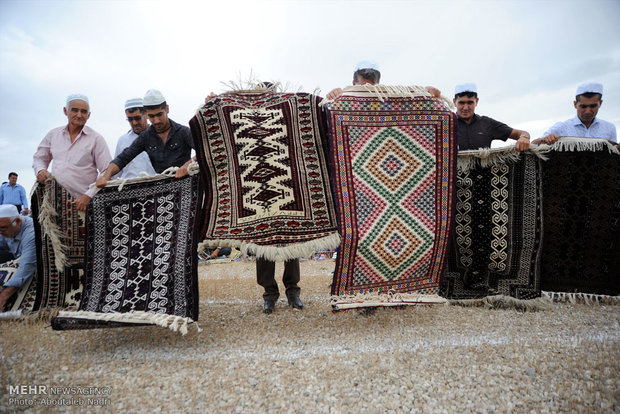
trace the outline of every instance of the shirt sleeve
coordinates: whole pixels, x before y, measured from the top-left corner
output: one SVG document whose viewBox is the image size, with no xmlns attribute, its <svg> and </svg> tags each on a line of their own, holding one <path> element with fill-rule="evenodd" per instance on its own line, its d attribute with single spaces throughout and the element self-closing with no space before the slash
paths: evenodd
<svg viewBox="0 0 620 414">
<path fill-rule="evenodd" d="M 10 286 L 18 288 L 24 285 L 29 278 L 33 275 L 36 270 L 36 262 L 37 264 L 34 227 L 31 223 L 24 231 L 23 236 L 24 236 L 21 242 L 21 253 L 18 268 L 14 276 L 3 286 Z"/>
<path fill-rule="evenodd" d="M 145 150 L 145 135 L 141 135 L 133 141 L 133 143 L 126 148 L 111 161 L 118 166 L 121 170 L 139 154 Z"/>
<path fill-rule="evenodd" d="M 43 139 L 39 145 L 33 157 L 33 168 L 36 176 L 40 171 L 47 169 L 52 159 L 51 149 L 51 130 Z"/>
<path fill-rule="evenodd" d="M 191 130 L 188 128 L 183 128 L 185 136 L 184 138 L 187 145 L 191 148 L 195 150 L 194 146 L 194 142 L 192 137 Z"/>
<path fill-rule="evenodd" d="M 561 136 L 563 136 L 562 130 L 563 122 L 557 122 L 542 135 L 541 138 L 547 136 L 552 133 Z"/>
<path fill-rule="evenodd" d="M 612 124 L 611 127 L 611 140 L 617 143 L 618 143 L 617 137 L 617 133 L 615 125 Z"/>
<path fill-rule="evenodd" d="M 19 188 L 21 201 L 22 206 L 24 209 L 28 209 L 28 203 L 27 196 L 25 190 L 26 189 L 22 186 Z"/>
<path fill-rule="evenodd" d="M 96 138 L 95 146 L 93 148 L 93 157 L 95 162 L 95 166 L 100 173 L 107 169 L 111 161 L 110 151 L 105 140 L 102 136 L 98 135 Z M 91 198 L 93 198 L 96 192 L 95 186 L 92 186 L 84 193 Z"/>
<path fill-rule="evenodd" d="M 4 204 L 4 185 L 3 183 L 0 187 L 0 205 L 3 204 Z"/>
<path fill-rule="evenodd" d="M 513 128 L 512 128 L 505 124 L 501 122 L 491 119 L 491 123 L 492 139 L 497 139 L 505 141 L 507 140 L 512 132 Z"/>
</svg>

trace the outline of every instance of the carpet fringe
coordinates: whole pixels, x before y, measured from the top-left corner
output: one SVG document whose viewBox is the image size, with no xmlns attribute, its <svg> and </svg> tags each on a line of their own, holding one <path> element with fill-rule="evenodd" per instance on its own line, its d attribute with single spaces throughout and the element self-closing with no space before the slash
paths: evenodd
<svg viewBox="0 0 620 414">
<path fill-rule="evenodd" d="M 140 183 L 171 178 L 175 177 L 176 172 L 180 167 L 169 167 L 161 173 L 151 176 L 144 172 L 142 172 L 140 176 L 136 177 L 121 179 L 111 180 L 107 182 L 106 187 L 111 187 L 118 186 L 118 191 L 122 191 L 126 184 Z M 194 161 L 188 165 L 188 173 L 190 176 L 200 173 L 198 162 Z M 89 188 L 95 188 L 95 192 L 102 190 L 92 183 Z"/>
<path fill-rule="evenodd" d="M 489 309 L 514 309 L 522 311 L 537 311 L 550 309 L 552 305 L 552 301 L 547 298 L 543 297 L 525 300 L 503 295 L 494 295 L 478 299 L 449 300 L 449 304 L 454 306 L 471 307 L 483 307 Z"/>
<path fill-rule="evenodd" d="M 435 294 L 403 293 L 390 291 L 387 293 L 370 293 L 354 295 L 332 295 L 330 299 L 330 303 L 334 310 L 339 310 L 370 307 L 383 307 L 392 306 L 415 305 L 446 304 L 448 300 Z"/>
<path fill-rule="evenodd" d="M 559 140 L 552 144 L 539 144 L 537 147 L 544 150 L 567 151 L 575 152 L 582 151 L 593 151 L 591 152 L 601 151 L 606 149 L 613 154 L 620 155 L 620 152 L 614 144 L 604 139 L 585 138 L 573 137 L 561 137 Z"/>
<path fill-rule="evenodd" d="M 106 313 L 82 311 L 60 311 L 57 316 L 60 318 L 69 318 L 121 322 L 130 324 L 133 323 L 140 323 L 138 324 L 148 323 L 169 329 L 175 332 L 179 332 L 183 335 L 188 334 L 188 324 L 195 324 L 198 332 L 203 331 L 192 318 L 166 314 L 158 314 L 141 311 L 136 311 L 125 313 Z"/>
<path fill-rule="evenodd" d="M 531 154 L 543 160 L 548 160 L 545 154 L 551 149 L 533 146 L 529 150 L 521 152 L 516 150 L 514 145 L 509 147 L 459 151 L 457 161 L 457 167 L 459 171 L 466 172 L 479 166 L 483 168 L 499 165 L 518 162 L 520 158 L 521 153 Z"/>
<path fill-rule="evenodd" d="M 588 305 L 599 304 L 620 305 L 620 296 L 615 296 L 596 294 L 573 292 L 557 292 L 541 291 L 542 296 L 554 302 L 568 302 L 573 304 L 578 303 L 584 303 Z"/>
<path fill-rule="evenodd" d="M 387 85 L 379 84 L 375 85 L 367 84 L 363 85 L 354 85 L 343 88 L 343 96 L 375 96 L 382 102 L 392 97 L 408 97 L 412 98 L 421 96 L 426 97 L 433 97 L 424 87 L 416 85 L 407 86 L 401 85 Z M 443 103 L 446 109 L 455 109 L 452 101 L 443 95 L 440 95 L 437 100 Z M 321 101 L 320 106 L 324 106 L 325 104 L 334 102 L 335 101 L 327 98 Z"/>
<path fill-rule="evenodd" d="M 42 230 L 49 238 L 53 247 L 56 266 L 59 270 L 62 269 L 68 265 L 66 257 L 66 253 L 68 249 L 64 242 L 65 237 L 62 234 L 60 227 L 57 223 L 56 218 L 59 212 L 56 209 L 52 201 L 52 187 L 53 177 L 48 174 L 43 192 L 43 199 L 39 208 L 38 220 Z"/>
<path fill-rule="evenodd" d="M 48 323 L 64 309 L 65 310 L 67 309 L 65 308 L 54 307 L 56 308 L 45 308 L 35 311 L 25 311 L 21 309 L 15 311 L 11 311 L 0 313 L 0 320 L 17 320 L 25 322 L 28 324 Z"/>
<path fill-rule="evenodd" d="M 239 240 L 224 240 L 220 239 L 212 240 L 205 240 L 198 244 L 198 253 L 208 247 L 231 247 L 238 248 L 244 255 L 248 254 L 271 261 L 285 261 L 300 258 L 307 258 L 316 252 L 336 249 L 340 244 L 340 235 L 336 232 L 327 236 L 305 242 L 282 246 L 266 246 L 249 243 Z"/>
</svg>

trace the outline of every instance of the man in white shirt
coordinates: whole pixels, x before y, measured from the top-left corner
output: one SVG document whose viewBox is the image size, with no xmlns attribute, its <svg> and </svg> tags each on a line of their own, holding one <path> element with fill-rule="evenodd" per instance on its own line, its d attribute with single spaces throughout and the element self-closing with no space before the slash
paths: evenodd
<svg viewBox="0 0 620 414">
<path fill-rule="evenodd" d="M 120 137 L 117 143 L 115 153 L 115 157 L 119 155 L 123 150 L 133 143 L 138 136 L 148 128 L 147 117 L 142 98 L 132 98 L 125 101 L 125 113 L 131 128 L 128 132 Z M 142 152 L 121 170 L 115 178 L 121 179 L 130 178 L 141 176 L 143 172 L 151 176 L 156 174 L 149 157 L 146 152 Z"/>
<path fill-rule="evenodd" d="M 575 117 L 563 122 L 559 122 L 552 126 L 542 137 L 532 142 L 536 144 L 544 143 L 549 144 L 556 142 L 560 137 L 564 136 L 588 138 L 599 138 L 608 140 L 617 143 L 616 127 L 611 123 L 595 117 L 602 104 L 603 86 L 601 83 L 589 82 L 578 86 L 574 103 L 577 113 Z"/>
</svg>

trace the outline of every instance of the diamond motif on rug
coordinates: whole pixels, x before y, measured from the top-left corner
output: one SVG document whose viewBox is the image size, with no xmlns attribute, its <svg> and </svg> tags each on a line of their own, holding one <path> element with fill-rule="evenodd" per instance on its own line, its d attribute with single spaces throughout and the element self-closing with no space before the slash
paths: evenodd
<svg viewBox="0 0 620 414">
<path fill-rule="evenodd" d="M 326 104 L 332 148 L 336 196 L 341 219 L 339 228 L 343 239 L 338 256 L 332 289 L 336 308 L 348 307 L 353 300 L 355 307 L 364 306 L 364 296 L 369 295 L 375 302 L 378 294 L 434 295 L 438 292 L 439 280 L 443 267 L 453 204 L 452 186 L 455 178 L 456 147 L 454 140 L 454 115 L 438 102 L 428 98 L 391 98 L 382 102 L 375 96 L 361 97 L 344 95 L 334 102 Z"/>
</svg>

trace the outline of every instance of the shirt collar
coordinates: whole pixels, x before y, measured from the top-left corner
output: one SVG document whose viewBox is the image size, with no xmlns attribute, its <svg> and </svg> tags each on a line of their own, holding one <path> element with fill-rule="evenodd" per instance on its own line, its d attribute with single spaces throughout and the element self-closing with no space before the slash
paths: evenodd
<svg viewBox="0 0 620 414">
<path fill-rule="evenodd" d="M 587 129 L 587 128 L 579 118 L 580 117 L 576 116 L 572 119 L 572 122 L 573 126 L 578 126 L 580 125 Z M 598 118 L 595 117 L 593 121 L 590 126 L 591 127 L 596 124 L 598 123 Z"/>
<path fill-rule="evenodd" d="M 474 113 L 474 114 L 470 123 L 468 124 L 470 125 L 476 122 L 480 117 L 479 115 Z M 457 115 L 458 120 L 465 123 L 467 122 L 464 119 Z"/>
</svg>

